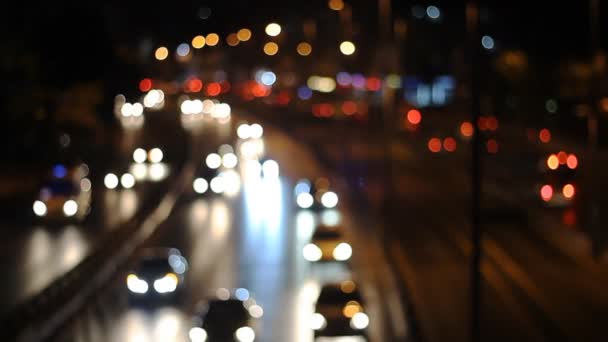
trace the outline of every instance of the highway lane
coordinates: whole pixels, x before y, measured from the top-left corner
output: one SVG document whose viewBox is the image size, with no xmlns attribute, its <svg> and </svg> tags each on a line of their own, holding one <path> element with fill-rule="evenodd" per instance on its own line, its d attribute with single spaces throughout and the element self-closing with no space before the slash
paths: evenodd
<svg viewBox="0 0 608 342">
<path fill-rule="evenodd" d="M 592 258 L 588 235 L 563 221 L 563 210 L 544 208 L 535 187 L 539 179 L 536 163 L 547 155 L 545 146 L 531 147 L 517 142 L 511 145 L 504 143 L 497 155 L 485 157 L 486 176 L 484 201 L 485 257 L 482 267 L 484 286 L 484 338 L 495 340 L 590 340 L 602 331 L 608 309 L 608 302 L 600 288 L 607 280 L 602 261 Z M 391 249 L 401 281 L 410 291 L 415 313 L 425 334 L 430 340 L 466 339 L 468 334 L 470 232 L 469 227 L 469 199 L 468 146 L 461 144 L 456 154 L 433 154 L 428 151 L 424 140 L 403 137 L 391 147 L 395 178 L 392 182 L 398 211 L 387 214 L 385 229 L 393 239 Z M 352 189 L 360 188 L 373 207 L 382 208 L 387 191 L 384 152 L 381 135 L 353 127 L 341 129 L 340 134 L 326 135 L 329 126 L 333 124 L 308 121 L 292 128 L 297 135 L 324 152 L 328 161 L 350 176 Z M 511 180 L 516 174 L 517 183 Z"/>
<path fill-rule="evenodd" d="M 359 282 L 368 301 L 368 309 L 371 314 L 371 335 L 373 341 L 403 340 L 389 337 L 395 324 L 405 326 L 400 304 L 387 302 L 394 298 L 396 291 L 388 277 L 379 247 L 373 239 L 359 234 L 359 228 L 351 230 L 355 250 L 351 268 L 341 264 L 311 265 L 302 258 L 302 251 L 318 222 L 335 223 L 340 220 L 354 227 L 356 220 L 348 211 L 329 211 L 317 213 L 295 209 L 293 198 L 293 186 L 295 178 L 312 175 L 297 171 L 311 168 L 303 153 L 291 150 L 298 145 L 286 141 L 284 136 L 267 129 L 265 143 L 269 156 L 278 159 L 282 175 L 278 178 L 263 178 L 258 175 L 250 175 L 241 167 L 242 182 L 239 191 L 232 196 L 204 196 L 185 193 L 169 217 L 159 228 L 159 233 L 149 245 L 178 247 L 189 261 L 190 269 L 187 279 L 187 293 L 185 301 L 176 306 L 151 310 L 128 306 L 126 298 L 126 290 L 123 276 L 118 278 L 76 319 L 59 334 L 57 340 L 68 339 L 74 341 L 155 341 L 184 340 L 189 329 L 190 315 L 199 303 L 220 288 L 246 287 L 264 310 L 258 334 L 260 341 L 312 341 L 312 332 L 308 326 L 308 318 L 312 313 L 314 302 L 322 283 L 354 278 Z M 212 132 L 206 130 L 204 146 L 197 146 L 203 156 L 216 149 L 218 145 L 232 140 L 226 132 Z"/>
<path fill-rule="evenodd" d="M 73 268 L 87 256 L 100 238 L 109 233 L 131 218 L 148 199 L 148 195 L 164 187 L 166 183 L 162 177 L 156 182 L 147 181 L 136 185 L 133 189 L 122 189 L 108 190 L 102 183 L 106 172 L 114 172 L 120 174 L 127 171 L 132 163 L 132 153 L 138 146 L 164 146 L 177 145 L 179 140 L 159 133 L 168 127 L 175 130 L 176 134 L 180 134 L 180 124 L 178 120 L 169 120 L 160 116 L 150 116 L 145 129 L 124 129 L 119 136 L 121 140 L 111 145 L 114 150 L 110 152 L 112 160 L 106 164 L 94 161 L 90 165 L 90 176 L 93 182 L 91 212 L 84 221 L 51 223 L 43 219 L 24 220 L 24 222 L 4 221 L 0 224 L 4 237 L 0 244 L 0 271 L 5 277 L 3 289 L 0 293 L 0 314 L 4 312 L 46 288 L 50 283 Z M 180 156 L 167 155 L 168 163 L 174 163 Z"/>
</svg>

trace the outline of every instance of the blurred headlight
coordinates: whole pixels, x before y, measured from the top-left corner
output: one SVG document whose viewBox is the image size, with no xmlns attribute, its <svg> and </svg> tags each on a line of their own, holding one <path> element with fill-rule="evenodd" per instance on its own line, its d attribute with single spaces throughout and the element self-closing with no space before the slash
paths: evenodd
<svg viewBox="0 0 608 342">
<path fill-rule="evenodd" d="M 127 286 L 130 291 L 134 293 L 138 293 L 143 294 L 147 293 L 149 287 L 147 282 L 138 278 L 135 274 L 129 274 L 126 280 Z"/>
<path fill-rule="evenodd" d="M 255 333 L 253 329 L 250 327 L 247 326 L 236 329 L 235 336 L 239 342 L 253 342 L 255 339 Z"/>
<path fill-rule="evenodd" d="M 226 188 L 226 180 L 222 177 L 218 176 L 213 178 L 210 183 L 210 187 L 213 192 L 218 194 L 224 192 Z"/>
<path fill-rule="evenodd" d="M 143 163 L 146 161 L 147 155 L 146 151 L 145 150 L 141 148 L 137 148 L 133 153 L 133 160 L 137 163 Z"/>
<path fill-rule="evenodd" d="M 211 153 L 206 157 L 205 162 L 207 166 L 211 169 L 216 169 L 220 167 L 222 163 L 222 159 L 220 155 L 216 153 Z"/>
<path fill-rule="evenodd" d="M 233 153 L 226 153 L 222 158 L 222 165 L 226 168 L 233 168 L 237 166 L 238 160 L 237 156 Z"/>
<path fill-rule="evenodd" d="M 302 192 L 297 195 L 296 201 L 298 206 L 303 209 L 307 209 L 311 207 L 312 206 L 314 202 L 314 198 L 313 197 L 310 193 L 306 192 Z"/>
<path fill-rule="evenodd" d="M 135 184 L 135 178 L 132 174 L 128 173 L 126 173 L 122 175 L 120 181 L 123 188 L 127 189 L 131 189 Z"/>
<path fill-rule="evenodd" d="M 36 215 L 41 217 L 46 215 L 47 211 L 47 207 L 45 203 L 41 201 L 37 200 L 36 200 L 33 205 L 33 210 L 35 214 Z"/>
<path fill-rule="evenodd" d="M 118 178 L 115 174 L 111 173 L 108 173 L 104 178 L 104 185 L 105 185 L 107 189 L 114 189 L 118 186 L 119 182 Z"/>
<path fill-rule="evenodd" d="M 194 327 L 190 329 L 189 333 L 189 337 L 191 341 L 192 342 L 205 342 L 207 339 L 207 335 L 206 331 L 202 328 L 198 327 Z"/>
<path fill-rule="evenodd" d="M 148 160 L 152 163 L 159 163 L 163 160 L 164 154 L 163 156 L 163 151 L 159 148 L 154 148 L 150 150 L 148 154 Z"/>
<path fill-rule="evenodd" d="M 78 209 L 78 204 L 73 200 L 69 200 L 65 202 L 63 206 L 63 212 L 65 215 L 66 216 L 73 216 L 77 213 Z"/>
<path fill-rule="evenodd" d="M 321 202 L 323 206 L 330 209 L 335 207 L 338 203 L 338 198 L 337 194 L 331 191 L 328 191 L 323 194 L 321 198 Z"/>
<path fill-rule="evenodd" d="M 193 188 L 196 193 L 201 194 L 205 193 L 208 189 L 209 186 L 207 181 L 205 179 L 201 178 L 196 178 L 193 182 Z"/>
<path fill-rule="evenodd" d="M 369 318 L 366 314 L 362 312 L 357 312 L 352 318 L 350 322 L 350 324 L 351 328 L 355 329 L 360 330 L 367 328 L 369 324 Z"/>
<path fill-rule="evenodd" d="M 321 249 L 317 246 L 311 243 L 309 243 L 304 247 L 303 251 L 303 255 L 305 259 L 312 262 L 319 261 L 322 257 L 322 253 Z"/>
<path fill-rule="evenodd" d="M 314 313 L 311 317 L 310 322 L 310 328 L 314 330 L 321 330 L 325 328 L 327 324 L 326 320 L 324 316 L 318 313 Z"/>
<path fill-rule="evenodd" d="M 176 275 L 172 273 L 167 273 L 163 278 L 155 280 L 153 286 L 156 292 L 161 293 L 167 293 L 174 292 L 176 289 L 179 281 Z"/>
<path fill-rule="evenodd" d="M 345 261 L 349 259 L 352 255 L 352 249 L 350 245 L 348 243 L 342 242 L 335 247 L 332 254 L 333 254 L 334 259 L 340 261 Z"/>
</svg>

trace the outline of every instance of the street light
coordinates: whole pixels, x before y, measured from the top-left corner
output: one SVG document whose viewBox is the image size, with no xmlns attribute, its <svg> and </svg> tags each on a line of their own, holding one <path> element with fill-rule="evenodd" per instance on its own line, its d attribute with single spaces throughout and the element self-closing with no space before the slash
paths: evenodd
<svg viewBox="0 0 608 342">
<path fill-rule="evenodd" d="M 265 29 L 266 34 L 272 37 L 274 37 L 278 36 L 281 32 L 281 27 L 279 24 L 275 23 L 271 23 L 267 25 Z"/>
<path fill-rule="evenodd" d="M 355 44 L 349 41 L 343 41 L 340 45 L 340 50 L 342 54 L 347 55 L 352 55 L 356 50 Z"/>
</svg>

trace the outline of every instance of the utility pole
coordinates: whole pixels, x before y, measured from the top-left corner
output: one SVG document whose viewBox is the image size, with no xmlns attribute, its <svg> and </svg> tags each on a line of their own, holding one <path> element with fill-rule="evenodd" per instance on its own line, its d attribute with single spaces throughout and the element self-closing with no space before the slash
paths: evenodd
<svg viewBox="0 0 608 342">
<path fill-rule="evenodd" d="M 480 215 L 480 203 L 482 191 L 481 138 L 477 125 L 480 115 L 480 99 L 479 68 L 480 59 L 479 6 L 477 0 L 472 0 L 467 3 L 466 10 L 466 19 L 468 39 L 467 46 L 470 67 L 471 117 L 472 123 L 475 127 L 471 147 L 471 235 L 472 249 L 470 273 L 471 299 L 471 342 L 481 342 L 481 293 L 482 289 L 480 268 L 482 255 L 481 239 L 483 234 Z"/>
</svg>

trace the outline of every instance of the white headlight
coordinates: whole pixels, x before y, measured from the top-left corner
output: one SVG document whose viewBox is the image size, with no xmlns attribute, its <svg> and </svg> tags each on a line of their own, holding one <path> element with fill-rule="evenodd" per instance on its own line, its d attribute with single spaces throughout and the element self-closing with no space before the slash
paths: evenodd
<svg viewBox="0 0 608 342">
<path fill-rule="evenodd" d="M 201 178 L 196 178 L 193 183 L 193 188 L 196 193 L 202 194 L 206 192 L 207 191 L 209 186 L 207 181 L 205 179 Z"/>
<path fill-rule="evenodd" d="M 251 305 L 248 310 L 249 314 L 254 318 L 260 318 L 262 317 L 264 312 L 262 307 L 256 304 L 252 305 Z"/>
<path fill-rule="evenodd" d="M 41 201 L 37 200 L 36 200 L 33 205 L 33 210 L 36 216 L 45 216 L 47 212 L 47 207 L 45 203 Z"/>
<path fill-rule="evenodd" d="M 220 155 L 215 153 L 212 153 L 207 156 L 205 161 L 207 166 L 211 169 L 216 169 L 220 167 L 222 163 L 222 159 Z"/>
<path fill-rule="evenodd" d="M 341 261 L 345 261 L 349 259 L 352 255 L 352 249 L 351 247 L 348 243 L 342 242 L 335 247 L 333 251 L 333 256 L 335 260 Z"/>
<path fill-rule="evenodd" d="M 237 166 L 238 160 L 237 156 L 233 153 L 229 152 L 231 153 L 226 153 L 222 158 L 222 163 L 225 168 L 233 168 Z"/>
<path fill-rule="evenodd" d="M 298 194 L 296 199 L 297 205 L 301 208 L 305 209 L 309 208 L 313 205 L 314 201 L 313 197 L 310 193 L 304 192 Z"/>
<path fill-rule="evenodd" d="M 130 274 L 127 278 L 127 286 L 130 291 L 134 293 L 137 293 L 144 294 L 148 291 L 148 287 L 149 287 L 147 282 L 138 278 L 135 274 Z"/>
<path fill-rule="evenodd" d="M 69 200 L 65 202 L 63 206 L 63 211 L 66 216 L 73 216 L 77 213 L 78 209 L 78 204 L 73 200 Z"/>
<path fill-rule="evenodd" d="M 327 323 L 326 320 L 323 315 L 322 315 L 318 313 L 314 313 L 311 317 L 310 322 L 310 328 L 314 330 L 320 330 L 326 327 Z"/>
<path fill-rule="evenodd" d="M 253 329 L 250 327 L 247 326 L 236 329 L 235 336 L 239 342 L 253 342 L 255 339 L 255 333 Z"/>
<path fill-rule="evenodd" d="M 263 176 L 267 178 L 275 178 L 279 176 L 279 166 L 277 162 L 273 160 L 266 160 L 262 165 Z"/>
<path fill-rule="evenodd" d="M 334 208 L 338 203 L 338 198 L 337 194 L 331 191 L 326 191 L 321 197 L 321 202 L 325 208 Z"/>
<path fill-rule="evenodd" d="M 160 163 L 163 159 L 164 156 L 162 150 L 159 148 L 154 148 L 150 150 L 148 154 L 148 160 L 152 163 Z"/>
<path fill-rule="evenodd" d="M 132 188 L 135 184 L 135 178 L 132 174 L 128 173 L 126 173 L 121 176 L 121 180 L 120 181 L 123 188 L 128 189 Z"/>
<path fill-rule="evenodd" d="M 207 339 L 207 335 L 206 331 L 202 328 L 198 327 L 194 327 L 190 329 L 189 333 L 189 337 L 191 341 L 192 342 L 205 342 Z"/>
<path fill-rule="evenodd" d="M 137 163 L 143 163 L 145 162 L 147 158 L 147 154 L 145 150 L 141 148 L 137 148 L 133 153 L 133 160 Z"/>
<path fill-rule="evenodd" d="M 250 134 L 251 138 L 258 139 L 262 137 L 263 135 L 263 127 L 260 125 L 256 123 L 250 126 Z"/>
<path fill-rule="evenodd" d="M 319 261 L 322 257 L 322 253 L 321 249 L 317 246 L 311 243 L 308 243 L 303 249 L 303 254 L 304 258 L 308 261 L 314 262 Z"/>
<path fill-rule="evenodd" d="M 357 312 L 352 318 L 350 322 L 350 326 L 354 329 L 358 329 L 359 330 L 367 328 L 369 324 L 369 318 L 366 314 L 362 312 Z"/>
<path fill-rule="evenodd" d="M 166 274 L 163 278 L 155 280 L 153 286 L 156 292 L 161 293 L 168 293 L 173 292 L 176 290 L 178 283 L 178 279 L 176 275 L 172 273 Z"/>
<path fill-rule="evenodd" d="M 251 134 L 250 126 L 247 124 L 241 124 L 237 129 L 237 136 L 241 139 L 246 139 L 250 138 Z"/>
<path fill-rule="evenodd" d="M 109 189 L 115 189 L 118 185 L 119 181 L 117 176 L 111 172 L 104 177 L 104 185 Z"/>
<path fill-rule="evenodd" d="M 213 178 L 210 183 L 210 187 L 213 192 L 218 194 L 224 192 L 226 188 L 226 180 L 222 177 L 218 176 Z"/>
</svg>

